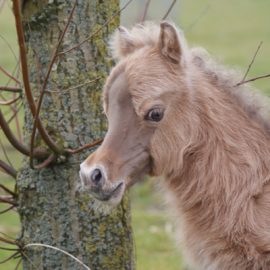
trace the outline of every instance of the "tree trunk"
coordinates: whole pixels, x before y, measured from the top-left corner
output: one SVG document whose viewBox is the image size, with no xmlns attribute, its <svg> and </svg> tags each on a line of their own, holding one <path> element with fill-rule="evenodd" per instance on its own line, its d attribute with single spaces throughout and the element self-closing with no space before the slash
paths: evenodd
<svg viewBox="0 0 270 270">
<path fill-rule="evenodd" d="M 79 154 L 58 158 L 57 163 L 40 170 L 34 170 L 29 167 L 29 160 L 25 159 L 18 177 L 19 205 L 19 211 L 22 227 L 22 234 L 19 240 L 22 244 L 35 243 L 41 243 L 51 245 L 62 249 L 72 254 L 93 270 L 98 269 L 118 270 L 123 269 L 134 269 L 132 234 L 130 222 L 129 200 L 126 195 L 120 206 L 112 210 L 108 215 L 94 208 L 95 202 L 87 193 L 78 191 L 79 175 L 79 163 L 89 155 L 89 150 Z M 108 35 L 116 28 L 119 22 L 119 17 L 115 17 L 110 24 L 81 46 L 58 58 L 53 67 L 43 102 L 40 116 L 44 125 L 56 142 L 66 148 L 76 148 L 104 136 L 106 125 L 101 106 L 101 89 L 108 72 L 112 65 L 112 60 L 108 57 L 107 48 Z M 64 28 L 73 5 L 74 1 L 53 0 L 49 1 L 40 0 L 34 1 L 23 1 L 22 10 L 23 20 L 27 50 L 28 64 L 33 95 L 38 99 L 52 53 Z M 119 1 L 78 0 L 72 20 L 62 43 L 60 51 L 65 50 L 74 46 L 94 32 L 119 10 Z M 24 250 L 26 256 L 23 260 L 24 269 L 47 269 L 51 270 L 64 269 L 85 269 L 78 262 L 58 251 L 42 247 L 30 247 Z M 29 143 L 34 120 L 25 101 L 25 121 L 24 128 L 25 142 Z M 37 137 L 37 145 L 43 145 L 42 141 Z M 78 85 L 82 86 L 75 88 L 71 88 Z M 88 81 L 99 79 L 93 82 Z"/>
</svg>

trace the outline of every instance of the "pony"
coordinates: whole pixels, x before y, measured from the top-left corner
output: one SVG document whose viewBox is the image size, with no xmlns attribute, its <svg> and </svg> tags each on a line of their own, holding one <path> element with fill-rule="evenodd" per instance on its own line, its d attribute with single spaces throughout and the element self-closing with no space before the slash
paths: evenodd
<svg viewBox="0 0 270 270">
<path fill-rule="evenodd" d="M 161 184 L 166 192 L 170 205 L 176 216 L 177 237 L 189 269 L 204 270 L 270 270 L 270 143 L 268 102 L 248 86 L 244 84 L 236 86 L 239 76 L 233 71 L 212 60 L 205 50 L 198 48 L 189 48 L 182 32 L 171 23 L 165 21 L 159 24 L 149 23 L 134 26 L 130 31 L 121 26 L 113 36 L 111 41 L 112 55 L 117 62 L 108 77 L 103 90 L 104 111 L 108 120 L 108 131 L 101 146 L 81 164 L 80 175 L 83 186 L 98 200 L 105 204 L 115 206 L 121 201 L 125 190 L 147 175 L 162 177 Z"/>
</svg>

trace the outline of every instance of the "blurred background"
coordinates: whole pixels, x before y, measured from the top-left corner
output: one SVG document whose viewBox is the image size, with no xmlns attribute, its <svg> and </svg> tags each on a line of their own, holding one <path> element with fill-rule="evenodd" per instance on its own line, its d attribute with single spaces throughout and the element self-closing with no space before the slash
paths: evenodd
<svg viewBox="0 0 270 270">
<path fill-rule="evenodd" d="M 242 70 L 244 74 L 260 42 L 264 42 L 247 77 L 251 78 L 270 73 L 270 0 L 211 0 L 207 1 L 195 0 L 177 0 L 168 18 L 183 30 L 190 46 L 201 46 L 208 50 L 212 56 L 227 65 Z M 134 187 L 131 193 L 132 215 L 135 240 L 137 263 L 137 270 L 181 270 L 181 258 L 174 242 L 174 224 L 162 199 L 164 195 L 158 189 L 154 179 L 149 179 Z M 15 27 L 11 7 L 11 1 L 0 0 L 0 65 L 11 73 L 16 73 L 18 47 L 16 41 Z M 141 20 L 147 0 L 134 0 L 123 12 L 121 18 L 121 24 L 128 27 Z M 16 212 L 10 212 L 0 215 L 0 232 L 15 237 L 19 231 L 19 222 Z M 160 21 L 169 8 L 171 1 L 151 0 L 146 19 Z M 0 129 L 0 144 L 4 145 L 7 152 L 6 154 L 0 146 L 0 159 L 9 161 L 18 169 L 22 158 L 6 141 Z M 270 95 L 270 78 L 254 81 L 254 86 L 266 95 Z M 13 180 L 0 172 L 0 182 L 12 188 L 14 184 Z M 4 265 L 0 265 L 0 269 L 7 270 L 14 269 L 17 260 L 13 260 Z M 0 71 L 0 85 L 7 85 L 11 81 Z M 21 133 L 14 121 L 11 127 L 20 139 Z M 0 261 L 8 256 L 8 252 L 0 250 Z M 18 124 L 23 122 L 23 114 L 19 113 Z M 10 112 L 3 107 L 4 112 L 8 116 Z M 121 0 L 122 6 L 128 1 Z M 0 211 L 4 210 L 4 206 L 0 206 Z"/>
</svg>

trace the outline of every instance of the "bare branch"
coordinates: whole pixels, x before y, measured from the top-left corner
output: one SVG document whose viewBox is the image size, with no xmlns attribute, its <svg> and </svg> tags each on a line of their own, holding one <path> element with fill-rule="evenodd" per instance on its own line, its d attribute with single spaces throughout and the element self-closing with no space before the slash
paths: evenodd
<svg viewBox="0 0 270 270">
<path fill-rule="evenodd" d="M 162 20 L 165 20 L 168 16 L 173 8 L 177 0 L 173 0 L 169 8 L 163 17 Z"/>
<path fill-rule="evenodd" d="M 29 156 L 30 154 L 30 149 L 26 146 L 20 143 L 17 139 L 13 134 L 6 121 L 0 109 L 0 126 L 2 129 L 6 137 L 13 146 L 17 150 L 25 155 Z M 34 152 L 34 156 L 36 157 L 43 158 L 48 156 L 48 152 L 44 150 L 40 149 L 35 149 Z"/>
<path fill-rule="evenodd" d="M 8 77 L 18 84 L 21 85 L 21 82 L 18 80 L 11 74 L 7 71 L 1 66 L 0 67 L 0 71 L 6 75 Z"/>
<path fill-rule="evenodd" d="M 11 167 L 3 161 L 1 159 L 0 162 L 0 168 L 7 174 L 11 176 L 15 179 L 16 179 L 17 171 L 13 168 Z"/>
<path fill-rule="evenodd" d="M 26 259 L 27 259 L 28 262 L 32 265 L 32 269 L 40 269 L 40 267 L 35 265 L 27 255 L 24 251 L 23 248 L 20 248 L 20 252 L 22 256 Z"/>
<path fill-rule="evenodd" d="M 15 206 L 11 205 L 13 206 L 10 206 L 5 209 L 1 211 L 0 210 L 0 215 L 5 213 L 13 209 Z"/>
<path fill-rule="evenodd" d="M 12 254 L 12 255 L 5 259 L 1 261 L 0 260 L 0 264 L 3 264 L 7 262 L 13 258 L 21 252 L 18 251 Z"/>
<path fill-rule="evenodd" d="M 20 56 L 22 68 L 22 75 L 24 83 L 25 93 L 25 94 L 32 114 L 34 118 L 37 112 L 34 100 L 32 95 L 29 78 L 26 51 L 24 36 L 22 24 L 21 19 L 20 6 L 21 4 L 19 0 L 14 0 L 13 3 L 13 9 L 15 17 L 16 26 L 19 45 L 20 51 Z M 51 150 L 55 152 L 56 153 L 60 153 L 62 152 L 60 148 L 56 145 L 43 126 L 41 122 L 39 116 L 37 119 L 37 127 L 39 131 L 41 137 Z"/>
<path fill-rule="evenodd" d="M 74 260 L 86 269 L 88 270 L 92 270 L 90 268 L 77 258 L 71 254 L 66 251 L 61 249 L 47 244 L 37 243 L 32 243 L 25 245 L 23 248 L 24 250 L 32 247 L 40 247 L 52 249 L 62 253 L 68 256 Z"/>
<path fill-rule="evenodd" d="M 15 123 L 17 135 L 18 139 L 20 143 L 23 143 L 23 139 L 22 135 L 20 122 L 18 113 L 16 113 L 14 112 Z M 17 107 L 18 105 L 17 103 L 13 104 L 15 105 L 15 111 L 17 111 Z M 15 97 L 16 94 L 14 92 L 13 96 Z M 22 101 L 21 104 L 23 104 Z"/>
<path fill-rule="evenodd" d="M 0 195 L 0 203 L 4 203 L 12 205 L 17 206 L 17 204 L 14 200 L 13 196 L 5 195 Z"/>
<path fill-rule="evenodd" d="M 107 25 L 111 22 L 125 9 L 126 9 L 133 0 L 129 0 L 121 9 L 110 17 L 105 23 L 89 36 L 75 46 L 70 48 L 65 51 L 59 53 L 58 56 L 65 54 L 75 49 L 80 47 L 83 44 L 89 40 L 94 36 L 104 29 Z"/>
<path fill-rule="evenodd" d="M 0 91 L 3 91 L 17 93 L 21 93 L 22 91 L 22 89 L 17 87 L 2 86 L 0 86 Z"/>
<path fill-rule="evenodd" d="M 67 88 L 69 89 L 57 90 L 47 90 L 44 92 L 49 93 L 56 93 L 60 94 L 64 92 L 68 92 L 72 90 L 74 90 L 78 88 L 86 85 L 97 81 L 101 79 L 101 77 L 98 77 L 92 80 L 88 81 L 87 81 L 81 84 L 77 85 L 73 87 Z"/>
<path fill-rule="evenodd" d="M 16 239 L 13 237 L 12 237 L 9 235 L 3 232 L 0 232 L 0 234 L 15 242 L 16 242 Z"/>
<path fill-rule="evenodd" d="M 6 187 L 2 184 L 0 184 L 0 188 L 4 190 L 4 191 L 8 193 L 14 197 L 17 197 L 17 194 Z"/>
<path fill-rule="evenodd" d="M 20 265 L 22 262 L 22 258 L 20 258 L 14 270 L 18 270 Z"/>
<path fill-rule="evenodd" d="M 148 11 L 151 0 L 148 0 L 145 5 L 145 6 L 142 18 L 141 17 L 141 22 L 144 22 L 146 18 Z"/>
<path fill-rule="evenodd" d="M 5 237 L 0 236 L 0 242 L 1 242 L 12 245 L 17 245 L 17 244 L 16 240 L 14 240 L 9 237 L 9 239 L 3 238 Z"/>
<path fill-rule="evenodd" d="M 188 26 L 187 28 L 186 26 L 185 32 L 191 31 L 194 26 L 209 12 L 211 6 L 209 3 L 207 6 L 203 8 L 199 14 Z"/>
<path fill-rule="evenodd" d="M 18 58 L 11 45 L 5 37 L 0 34 L 0 38 L 4 41 L 10 50 L 13 55 L 16 62 L 18 63 L 19 62 Z"/>
<path fill-rule="evenodd" d="M 0 105 L 10 105 L 16 102 L 20 99 L 21 99 L 21 96 L 16 96 L 18 97 L 9 100 L 3 101 L 4 100 L 0 100 Z"/>
<path fill-rule="evenodd" d="M 18 249 L 16 248 L 8 248 L 0 246 L 1 251 L 2 250 L 11 251 L 18 251 Z"/>
<path fill-rule="evenodd" d="M 264 75 L 256 77 L 243 81 L 240 82 L 234 85 L 234 87 L 237 87 L 244 84 L 255 81 L 261 79 L 267 78 L 270 77 L 270 74 L 265 74 L 267 75 Z"/>
<path fill-rule="evenodd" d="M 30 147 L 30 166 L 33 167 L 33 157 L 34 145 L 36 130 L 38 122 L 40 110 L 41 110 L 41 106 L 42 102 L 45 92 L 48 80 L 52 70 L 53 65 L 57 57 L 57 54 L 61 44 L 63 40 L 74 13 L 77 4 L 77 0 L 76 0 L 71 11 L 66 24 L 58 42 L 51 59 L 46 76 L 45 77 L 38 102 L 38 103 L 34 120 L 33 128 L 31 136 Z"/>
<path fill-rule="evenodd" d="M 18 110 L 17 103 L 15 103 L 11 105 L 10 106 L 11 111 L 13 111 L 13 114 L 7 122 L 9 124 L 15 117 L 15 122 L 16 126 L 17 134 L 19 138 L 19 142 L 23 143 L 22 142 L 22 139 L 20 127 L 18 115 L 18 111 L 19 111 L 23 104 L 22 101 Z M 6 91 L 13 92 L 13 97 L 15 100 L 16 94 L 16 92 L 22 93 L 22 89 L 21 88 L 19 92 L 18 89 L 18 84 L 17 84 L 13 87 L 9 87 L 8 85 L 11 79 L 9 79 L 9 80 L 4 88 Z M 14 74 L 17 70 L 17 74 L 16 78 L 19 78 L 19 70 L 20 72 L 19 65 L 20 61 L 18 60 L 16 65 L 12 73 L 12 76 L 14 76 Z M 0 93 L 0 95 L 4 101 L 7 101 L 5 97 Z"/>
<path fill-rule="evenodd" d="M 19 112 L 23 105 L 23 104 L 22 102 L 18 108 L 12 108 L 13 114 L 7 121 L 8 124 L 16 117 L 18 116 L 18 112 Z"/>
<path fill-rule="evenodd" d="M 51 154 L 45 161 L 37 165 L 35 165 L 31 164 L 31 166 L 35 169 L 41 169 L 47 167 L 54 161 L 55 161 L 56 157 L 56 155 L 55 154 Z"/>
<path fill-rule="evenodd" d="M 2 149 L 4 155 L 9 165 L 9 166 L 13 168 L 12 164 L 8 156 L 8 154 L 3 143 L 2 142 L 1 137 L 0 140 L 0 145 Z"/>
<path fill-rule="evenodd" d="M 263 43 L 263 41 L 261 41 L 258 46 L 249 65 L 245 74 L 242 80 L 241 81 L 241 82 L 245 81 L 248 74 L 253 64 L 260 49 Z"/>
<path fill-rule="evenodd" d="M 85 145 L 76 149 L 69 149 L 65 150 L 69 153 L 74 154 L 81 152 L 86 149 L 88 149 L 100 144 L 101 142 L 102 144 L 103 139 L 99 139 L 94 142 L 89 144 L 85 144 Z"/>
</svg>

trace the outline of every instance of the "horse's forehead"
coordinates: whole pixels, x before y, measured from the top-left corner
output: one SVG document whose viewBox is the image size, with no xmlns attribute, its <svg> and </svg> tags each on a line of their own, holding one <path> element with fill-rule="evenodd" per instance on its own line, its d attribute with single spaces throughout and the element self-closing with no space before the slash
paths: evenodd
<svg viewBox="0 0 270 270">
<path fill-rule="evenodd" d="M 112 71 L 108 78 L 104 88 L 104 94 L 103 92 L 105 113 L 108 109 L 108 105 L 117 100 L 125 99 L 135 110 L 138 114 L 142 104 L 146 103 L 161 96 L 166 92 L 170 82 L 165 76 L 160 76 L 161 72 L 160 67 L 148 68 L 144 65 L 146 59 L 142 59 L 139 64 L 138 61 L 136 66 L 132 61 L 127 62 L 125 61 L 120 62 Z M 124 104 L 123 100 L 120 104 Z"/>
<path fill-rule="evenodd" d="M 123 108 L 127 108 L 132 106 L 130 92 L 129 94 L 128 87 L 128 83 L 126 75 L 124 71 L 125 70 L 118 70 L 117 73 L 113 72 L 109 77 L 105 86 L 104 93 L 104 106 L 105 112 L 111 111 L 109 112 L 113 115 L 117 111 L 119 106 Z"/>
<path fill-rule="evenodd" d="M 124 104 L 122 103 L 128 102 L 128 100 L 130 97 L 128 93 L 128 85 L 126 77 L 124 72 L 122 72 L 118 74 L 118 75 L 112 83 L 110 88 L 109 91 L 109 102 L 112 103 L 112 102 L 115 103 Z"/>
</svg>

